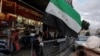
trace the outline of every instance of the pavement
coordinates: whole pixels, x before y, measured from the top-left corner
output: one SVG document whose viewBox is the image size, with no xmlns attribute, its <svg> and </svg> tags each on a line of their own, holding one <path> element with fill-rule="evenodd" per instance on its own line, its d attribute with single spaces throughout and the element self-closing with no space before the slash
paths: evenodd
<svg viewBox="0 0 100 56">
<path fill-rule="evenodd" d="M 72 39 L 66 39 L 62 41 L 62 40 L 56 42 L 56 41 L 45 42 L 44 45 L 42 48 L 43 49 L 43 56 L 69 56 L 70 53 L 71 53 L 71 49 L 70 49 L 71 48 L 70 45 L 72 45 L 72 42 L 73 40 Z M 35 54 L 34 50 L 33 52 L 31 52 L 31 48 L 28 49 L 23 49 L 18 52 L 15 55 L 12 56 L 33 56 L 31 53 L 34 53 Z M 8 55 L 11 56 L 11 55 Z M 67 40 L 67 41 L 66 41 Z M 34 56 L 35 56 L 35 55 Z"/>
<path fill-rule="evenodd" d="M 13 56 L 31 56 L 31 49 L 24 49 L 16 53 L 17 54 Z"/>
</svg>

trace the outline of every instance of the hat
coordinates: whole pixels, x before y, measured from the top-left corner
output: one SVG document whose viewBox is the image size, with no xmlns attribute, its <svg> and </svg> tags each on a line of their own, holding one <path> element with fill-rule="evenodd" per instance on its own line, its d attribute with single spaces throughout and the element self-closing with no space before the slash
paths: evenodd
<svg viewBox="0 0 100 56">
<path fill-rule="evenodd" d="M 100 38 L 96 36 L 90 36 L 85 43 L 81 44 L 86 47 L 97 51 L 100 50 L 99 46 L 100 48 Z"/>
</svg>

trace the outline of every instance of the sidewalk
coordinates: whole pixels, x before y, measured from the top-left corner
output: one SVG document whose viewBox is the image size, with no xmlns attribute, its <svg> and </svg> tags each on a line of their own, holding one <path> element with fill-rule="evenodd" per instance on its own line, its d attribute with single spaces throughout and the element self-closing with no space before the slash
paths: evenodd
<svg viewBox="0 0 100 56">
<path fill-rule="evenodd" d="M 31 56 L 31 49 L 24 49 L 20 51 L 13 56 Z"/>
</svg>

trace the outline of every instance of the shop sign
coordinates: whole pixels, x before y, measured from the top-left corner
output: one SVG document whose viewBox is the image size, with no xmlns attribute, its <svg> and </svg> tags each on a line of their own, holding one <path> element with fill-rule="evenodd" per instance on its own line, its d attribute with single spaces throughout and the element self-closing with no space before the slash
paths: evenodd
<svg viewBox="0 0 100 56">
<path fill-rule="evenodd" d="M 30 10 L 30 13 L 35 15 L 36 16 L 37 16 L 41 18 L 43 16 L 35 11 Z"/>
<path fill-rule="evenodd" d="M 1 11 L 6 13 L 10 12 L 8 13 L 15 13 L 15 9 L 17 8 L 15 8 L 16 4 L 17 3 L 9 1 L 5 0 L 2 0 L 2 10 Z"/>
<path fill-rule="evenodd" d="M 16 5 L 16 14 L 23 16 L 24 11 L 24 7 L 20 6 L 21 5 Z"/>
<path fill-rule="evenodd" d="M 17 4 L 16 7 L 16 14 L 20 15 L 24 17 L 34 19 L 36 17 L 38 17 L 38 19 L 42 18 L 42 15 L 32 10 L 26 8 L 22 6 Z"/>
<path fill-rule="evenodd" d="M 42 15 L 37 12 L 33 10 L 31 10 L 20 5 L 16 4 L 16 2 L 13 2 L 16 0 L 2 0 L 2 8 L 1 12 L 7 13 L 11 13 L 20 15 L 24 17 L 33 19 L 38 20 L 44 16 Z"/>
<path fill-rule="evenodd" d="M 20 5 L 16 5 L 16 14 L 20 15 L 27 18 L 30 18 L 31 16 L 28 11 L 30 11 L 28 9 Z"/>
</svg>

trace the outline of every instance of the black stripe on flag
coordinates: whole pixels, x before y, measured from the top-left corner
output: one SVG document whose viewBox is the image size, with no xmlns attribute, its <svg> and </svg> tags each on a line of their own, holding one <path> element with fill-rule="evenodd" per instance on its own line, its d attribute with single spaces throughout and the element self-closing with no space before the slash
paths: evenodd
<svg viewBox="0 0 100 56">
<path fill-rule="evenodd" d="M 47 13 L 44 15 L 43 22 L 43 23 L 47 25 L 55 28 L 58 29 L 59 32 L 63 35 L 71 36 L 76 37 L 78 36 L 78 34 L 67 26 L 64 22 L 57 17 L 53 15 Z"/>
</svg>

